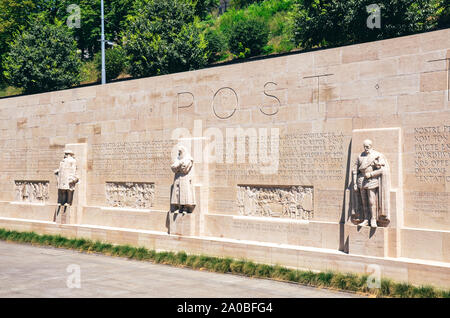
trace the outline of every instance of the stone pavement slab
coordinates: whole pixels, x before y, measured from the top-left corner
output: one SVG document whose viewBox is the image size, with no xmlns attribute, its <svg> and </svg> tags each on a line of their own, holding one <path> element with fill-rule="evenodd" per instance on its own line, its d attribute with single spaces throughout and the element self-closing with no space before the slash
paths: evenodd
<svg viewBox="0 0 450 318">
<path fill-rule="evenodd" d="M 12 297 L 19 298 L 25 297 L 52 298 L 87 297 L 91 298 L 102 297 L 108 298 L 114 297 L 209 298 L 304 298 L 317 297 L 324 298 L 334 297 L 345 298 L 362 296 L 353 294 L 309 287 L 299 285 L 268 280 L 243 277 L 229 274 L 224 274 L 193 270 L 152 263 L 102 255 L 81 253 L 77 251 L 4 242 L 0 242 L 0 298 Z M 67 281 L 72 284 L 77 282 L 75 273 L 72 268 L 79 269 L 80 288 L 68 288 Z"/>
</svg>

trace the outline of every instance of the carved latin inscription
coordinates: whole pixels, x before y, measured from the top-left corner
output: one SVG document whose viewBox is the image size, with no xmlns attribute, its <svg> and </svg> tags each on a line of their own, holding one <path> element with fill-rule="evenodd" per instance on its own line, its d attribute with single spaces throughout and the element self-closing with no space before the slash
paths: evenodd
<svg viewBox="0 0 450 318">
<path fill-rule="evenodd" d="M 133 176 L 157 178 L 171 178 L 170 171 L 166 166 L 170 166 L 170 153 L 175 142 L 171 140 L 156 140 L 142 142 L 123 142 L 95 144 L 92 145 L 92 163 L 93 171 L 96 176 L 115 177 L 120 177 L 125 178 L 129 176 Z"/>
<path fill-rule="evenodd" d="M 415 176 L 419 182 L 435 184 L 450 183 L 450 126 L 446 125 L 441 126 L 425 127 L 419 127 L 414 129 L 415 165 Z"/>
<path fill-rule="evenodd" d="M 44 203 L 49 199 L 49 181 L 31 181 L 15 180 L 15 200 L 21 202 Z"/>
<path fill-rule="evenodd" d="M 145 183 L 123 182 L 106 182 L 106 201 L 108 206 L 119 207 L 142 208 L 149 208 L 153 206 L 154 198 L 154 194 L 155 190 L 154 183 Z"/>
<path fill-rule="evenodd" d="M 314 214 L 313 203 L 313 187 L 293 186 L 264 186 L 238 185 L 237 202 L 240 215 L 252 216 L 277 217 L 299 219 L 312 219 Z"/>
<path fill-rule="evenodd" d="M 346 136 L 339 132 L 315 133 L 305 133 L 294 131 L 280 136 L 279 147 L 279 162 L 277 175 L 288 183 L 295 183 L 310 184 L 316 181 L 338 182 L 343 181 L 345 172 L 345 163 L 344 140 Z M 217 164 L 215 170 L 215 176 L 220 179 L 235 180 L 238 182 L 259 183 L 270 183 L 273 178 L 273 174 L 262 175 L 260 172 L 261 165 L 255 164 L 242 164 L 238 163 L 233 165 L 221 164 Z M 243 181 L 248 179 L 252 177 L 251 181 Z M 250 149 L 246 144 L 245 149 Z"/>
</svg>

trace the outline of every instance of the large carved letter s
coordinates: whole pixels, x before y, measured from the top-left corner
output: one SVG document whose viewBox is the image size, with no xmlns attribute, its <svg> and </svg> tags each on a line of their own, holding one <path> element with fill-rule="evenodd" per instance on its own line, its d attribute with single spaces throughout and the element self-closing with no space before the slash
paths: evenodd
<svg viewBox="0 0 450 318">
<path fill-rule="evenodd" d="M 264 86 L 264 94 L 269 97 L 271 97 L 277 100 L 278 104 L 278 106 L 275 112 L 271 113 L 265 113 L 267 112 L 263 111 L 263 107 L 269 107 L 267 106 L 262 106 L 260 107 L 260 111 L 264 114 L 270 116 L 277 114 L 279 110 L 279 106 L 281 106 L 281 102 L 280 102 L 279 98 L 274 95 L 272 95 L 268 94 L 266 90 L 266 86 L 269 84 L 278 85 L 277 83 L 273 82 L 267 82 Z"/>
</svg>

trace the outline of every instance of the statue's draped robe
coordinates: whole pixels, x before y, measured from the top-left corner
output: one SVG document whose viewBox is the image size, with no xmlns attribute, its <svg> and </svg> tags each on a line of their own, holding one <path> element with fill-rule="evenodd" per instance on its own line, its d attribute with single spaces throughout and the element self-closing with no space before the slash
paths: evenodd
<svg viewBox="0 0 450 318">
<path fill-rule="evenodd" d="M 191 156 L 185 154 L 182 158 L 178 158 L 171 166 L 172 171 L 175 173 L 174 181 L 172 189 L 171 198 L 171 204 L 179 206 L 184 205 L 195 205 L 195 193 L 192 174 L 193 160 Z"/>
</svg>

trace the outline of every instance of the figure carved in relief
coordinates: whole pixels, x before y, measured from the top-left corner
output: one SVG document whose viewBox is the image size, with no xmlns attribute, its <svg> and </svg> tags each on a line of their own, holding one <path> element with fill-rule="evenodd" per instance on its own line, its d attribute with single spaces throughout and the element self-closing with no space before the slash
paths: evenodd
<svg viewBox="0 0 450 318">
<path fill-rule="evenodd" d="M 20 202 L 24 202 L 43 203 L 49 198 L 48 191 L 48 182 L 44 181 L 15 181 L 16 200 Z"/>
<path fill-rule="evenodd" d="M 68 206 L 72 205 L 75 186 L 79 179 L 77 175 L 77 163 L 74 154 L 71 150 L 66 150 L 64 153 L 64 159 L 60 162 L 59 169 L 56 169 L 54 173 L 55 173 L 57 179 L 58 195 L 58 206 Z"/>
<path fill-rule="evenodd" d="M 150 183 L 121 182 L 120 182 L 106 182 L 106 201 L 107 205 L 115 207 L 128 207 L 142 209 L 147 209 L 153 207 L 154 197 L 154 184 Z"/>
<path fill-rule="evenodd" d="M 352 173 L 353 188 L 352 207 L 352 222 L 356 223 L 361 226 L 366 226 L 370 224 L 371 227 L 386 226 L 390 223 L 389 212 L 389 199 L 390 183 L 388 162 L 383 154 L 373 149 L 371 140 L 365 140 L 363 144 L 364 150 L 355 161 Z"/>
<path fill-rule="evenodd" d="M 181 214 L 191 213 L 196 204 L 195 201 L 195 193 L 193 181 L 193 159 L 187 152 L 186 148 L 179 146 L 178 151 L 178 156 L 171 166 L 171 169 L 175 174 L 171 192 L 171 200 L 172 210 L 176 213 L 183 213 Z"/>
<path fill-rule="evenodd" d="M 293 186 L 287 187 L 244 186 L 238 186 L 237 201 L 240 215 L 264 217 L 278 217 L 310 220 L 313 216 L 313 191 L 312 187 Z"/>
</svg>

